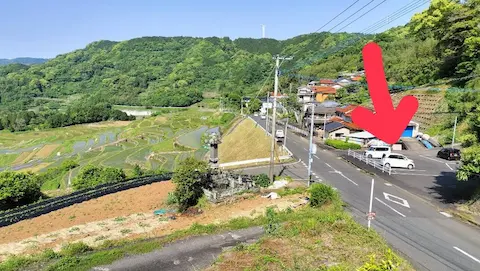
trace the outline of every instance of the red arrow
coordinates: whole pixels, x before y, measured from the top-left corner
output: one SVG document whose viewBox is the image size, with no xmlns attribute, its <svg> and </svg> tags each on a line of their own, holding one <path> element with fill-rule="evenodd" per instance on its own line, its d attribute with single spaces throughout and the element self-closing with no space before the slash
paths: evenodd
<svg viewBox="0 0 480 271">
<path fill-rule="evenodd" d="M 390 96 L 382 62 L 382 54 L 381 49 L 376 43 L 370 42 L 364 46 L 362 53 L 364 61 L 364 65 L 368 87 L 372 102 L 376 113 L 372 112 L 366 108 L 358 106 L 352 113 L 352 119 L 354 123 L 372 134 L 379 139 L 389 144 L 396 143 L 418 109 L 418 101 L 415 97 L 410 95 L 402 98 L 396 109 L 394 108 L 392 100 Z"/>
</svg>

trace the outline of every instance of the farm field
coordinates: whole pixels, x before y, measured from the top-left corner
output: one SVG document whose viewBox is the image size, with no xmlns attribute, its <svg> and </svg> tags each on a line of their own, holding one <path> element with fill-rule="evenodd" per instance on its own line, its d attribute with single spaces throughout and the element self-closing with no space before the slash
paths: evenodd
<svg viewBox="0 0 480 271">
<path fill-rule="evenodd" d="M 192 155 L 202 159 L 208 150 L 202 147 L 201 136 L 209 129 L 216 129 L 228 126 L 235 116 L 216 112 L 204 111 L 194 108 L 188 108 L 148 117 L 134 121 L 117 121 L 96 123 L 66 127 L 48 130 L 13 133 L 6 131 L 0 131 L 0 170 L 8 169 L 22 171 L 43 172 L 49 168 L 59 166 L 65 159 L 74 159 L 79 163 L 80 167 L 66 173 L 61 177 L 42 186 L 42 190 L 63 189 L 67 187 L 68 179 L 73 179 L 80 172 L 81 168 L 89 164 L 121 168 L 127 171 L 132 170 L 136 164 L 146 169 L 155 169 L 162 168 L 171 172 L 179 160 Z"/>
<path fill-rule="evenodd" d="M 290 195 L 274 201 L 258 196 L 245 198 L 229 204 L 220 204 L 205 208 L 203 214 L 193 217 L 186 217 L 180 216 L 174 221 L 167 221 L 160 216 L 154 216 L 153 211 L 163 207 L 167 197 L 168 192 L 173 191 L 174 185 L 170 182 L 161 182 L 120 192 L 78 204 L 38 217 L 0 228 L 0 262 L 9 254 L 16 254 L 33 253 L 45 248 L 60 249 L 62 245 L 69 242 L 82 241 L 91 246 L 101 245 L 105 240 L 161 236 L 169 234 L 180 229 L 185 229 L 195 223 L 218 223 L 227 221 L 233 218 L 244 217 L 253 217 L 264 213 L 265 208 L 274 204 L 279 210 L 283 210 L 299 202 L 299 195 Z"/>
</svg>

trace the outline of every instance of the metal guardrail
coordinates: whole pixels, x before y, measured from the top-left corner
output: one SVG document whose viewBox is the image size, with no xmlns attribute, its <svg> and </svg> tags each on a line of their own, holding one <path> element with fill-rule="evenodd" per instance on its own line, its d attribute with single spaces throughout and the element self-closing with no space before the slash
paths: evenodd
<svg viewBox="0 0 480 271">
<path fill-rule="evenodd" d="M 79 203 L 106 195 L 133 188 L 157 182 L 167 181 L 171 179 L 173 175 L 172 173 L 165 173 L 165 174 L 141 177 L 115 183 L 107 183 L 99 185 L 95 187 L 77 191 L 67 195 L 44 200 L 31 204 L 8 210 L 0 213 L 0 227 L 10 225 L 20 221 L 32 218 Z"/>
<path fill-rule="evenodd" d="M 354 158 L 359 160 L 365 162 L 366 164 L 378 169 L 391 175 L 391 167 L 386 167 L 379 161 L 375 159 L 369 158 L 362 154 L 360 154 L 354 151 L 349 149 L 348 151 L 348 155 L 354 157 Z"/>
</svg>

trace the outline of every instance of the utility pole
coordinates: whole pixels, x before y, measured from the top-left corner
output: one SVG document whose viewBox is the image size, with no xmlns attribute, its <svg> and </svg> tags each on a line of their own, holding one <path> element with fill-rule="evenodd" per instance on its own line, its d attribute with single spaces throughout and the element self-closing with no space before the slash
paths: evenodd
<svg viewBox="0 0 480 271">
<path fill-rule="evenodd" d="M 451 147 L 453 148 L 454 146 L 455 136 L 456 132 L 457 120 L 458 116 L 456 116 L 455 119 L 453 134 Z"/>
<path fill-rule="evenodd" d="M 269 120 L 268 113 L 269 107 L 268 109 L 269 101 L 269 92 L 267 92 L 266 108 L 266 130 L 268 134 L 268 127 L 269 125 L 268 126 Z"/>
<path fill-rule="evenodd" d="M 243 116 L 243 97 L 241 97 L 241 116 Z"/>
<path fill-rule="evenodd" d="M 281 57 L 277 55 L 272 59 L 276 59 L 275 78 L 274 90 L 273 101 L 272 120 L 271 137 L 272 135 L 271 147 L 270 168 L 270 179 L 273 184 L 274 178 L 274 162 L 275 140 L 275 136 L 276 114 L 276 101 L 278 93 L 279 78 L 278 77 L 279 74 L 280 60 L 290 60 L 293 58 L 291 57 Z M 267 116 L 267 120 L 268 122 L 268 118 Z"/>
<path fill-rule="evenodd" d="M 312 103 L 311 121 L 310 130 L 310 141 L 309 146 L 310 144 L 309 151 L 308 172 L 308 185 L 310 188 L 311 180 L 311 166 L 313 158 L 312 159 L 313 145 L 313 139 L 314 121 L 314 117 L 315 105 L 316 104 Z"/>
<path fill-rule="evenodd" d="M 286 122 L 285 126 L 284 139 L 283 145 L 286 147 L 287 134 L 288 124 L 289 119 L 288 116 Z"/>
<path fill-rule="evenodd" d="M 367 218 L 368 220 L 368 229 L 370 229 L 371 225 L 371 220 L 375 217 L 373 216 L 372 218 L 373 213 L 372 212 L 373 194 L 374 190 L 374 179 L 372 179 L 371 186 L 370 199 L 369 206 L 369 210 Z"/>
<path fill-rule="evenodd" d="M 325 134 L 326 136 L 326 123 L 327 115 L 325 112 L 324 119 L 323 134 L 323 140 L 324 142 L 326 138 Z"/>
</svg>

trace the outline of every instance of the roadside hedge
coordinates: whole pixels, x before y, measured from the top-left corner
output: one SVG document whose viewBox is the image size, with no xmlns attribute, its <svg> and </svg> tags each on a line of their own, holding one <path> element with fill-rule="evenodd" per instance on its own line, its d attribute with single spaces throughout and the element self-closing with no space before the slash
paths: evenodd
<svg viewBox="0 0 480 271">
<path fill-rule="evenodd" d="M 329 139 L 328 138 L 325 142 L 326 145 L 333 147 L 337 149 L 345 150 L 350 149 L 361 149 L 361 147 L 359 144 L 346 142 L 341 140 Z"/>
</svg>

